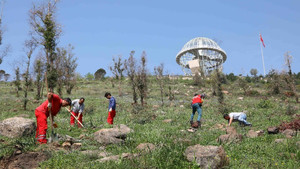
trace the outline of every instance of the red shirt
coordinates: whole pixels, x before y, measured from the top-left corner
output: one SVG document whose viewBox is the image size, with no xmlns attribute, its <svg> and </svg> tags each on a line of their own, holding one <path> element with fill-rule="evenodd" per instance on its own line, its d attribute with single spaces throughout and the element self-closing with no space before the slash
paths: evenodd
<svg viewBox="0 0 300 169">
<path fill-rule="evenodd" d="M 194 96 L 192 100 L 192 104 L 198 103 L 202 103 L 203 102 L 201 98 L 201 95 L 196 95 L 198 96 Z"/>
<path fill-rule="evenodd" d="M 57 114 L 60 110 L 62 102 L 62 100 L 58 95 L 54 94 L 52 96 L 52 103 L 51 101 L 52 105 L 51 112 L 52 116 L 56 116 Z M 36 108 L 37 111 L 46 113 L 47 118 L 49 115 L 48 106 L 47 108 L 48 104 L 48 100 L 44 101 L 46 102 L 43 102 L 40 106 Z"/>
</svg>

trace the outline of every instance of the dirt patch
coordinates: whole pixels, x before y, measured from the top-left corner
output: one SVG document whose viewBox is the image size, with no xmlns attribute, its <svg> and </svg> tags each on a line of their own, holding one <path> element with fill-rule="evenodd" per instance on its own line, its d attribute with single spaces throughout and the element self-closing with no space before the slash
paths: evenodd
<svg viewBox="0 0 300 169">
<path fill-rule="evenodd" d="M 298 119 L 295 119 L 290 122 L 283 122 L 278 126 L 280 127 L 278 127 L 280 131 L 283 131 L 287 129 L 290 129 L 298 131 L 300 130 L 300 118 L 296 118 Z"/>
<path fill-rule="evenodd" d="M 0 162 L 0 169 L 30 169 L 39 167 L 39 163 L 46 160 L 50 158 L 50 155 L 46 153 L 40 152 L 30 152 L 26 153 L 17 155 L 13 155 L 7 158 L 3 158 Z"/>
</svg>

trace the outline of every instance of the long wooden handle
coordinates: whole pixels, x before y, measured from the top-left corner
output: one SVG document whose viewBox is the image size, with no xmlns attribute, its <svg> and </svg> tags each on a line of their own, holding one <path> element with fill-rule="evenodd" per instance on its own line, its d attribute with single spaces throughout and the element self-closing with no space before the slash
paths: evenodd
<svg viewBox="0 0 300 169">
<path fill-rule="evenodd" d="M 76 120 L 82 127 L 84 127 L 82 123 L 73 115 L 69 109 L 65 107 L 65 108 Z"/>
<path fill-rule="evenodd" d="M 51 125 L 50 123 L 51 127 L 51 132 L 53 132 L 53 119 L 51 111 L 51 108 L 48 108 L 48 110 L 50 118 L 50 121 Z M 47 91 L 47 97 L 48 99 L 49 88 L 48 87 L 47 76 L 47 72 L 45 72 L 45 83 Z"/>
</svg>

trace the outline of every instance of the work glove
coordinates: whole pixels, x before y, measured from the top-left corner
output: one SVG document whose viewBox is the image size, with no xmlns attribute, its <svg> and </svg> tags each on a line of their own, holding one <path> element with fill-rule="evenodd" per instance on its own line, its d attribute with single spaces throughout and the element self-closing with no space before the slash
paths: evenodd
<svg viewBox="0 0 300 169">
<path fill-rule="evenodd" d="M 112 108 L 110 108 L 109 111 L 110 113 L 112 110 Z"/>
<path fill-rule="evenodd" d="M 47 107 L 50 108 L 52 107 L 52 103 L 48 103 Z"/>
</svg>

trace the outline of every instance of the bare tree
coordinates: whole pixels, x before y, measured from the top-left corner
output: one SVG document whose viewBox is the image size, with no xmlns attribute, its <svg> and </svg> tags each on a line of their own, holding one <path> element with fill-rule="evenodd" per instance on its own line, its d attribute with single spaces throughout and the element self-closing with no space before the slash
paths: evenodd
<svg viewBox="0 0 300 169">
<path fill-rule="evenodd" d="M 28 100 L 27 95 L 28 97 L 28 91 L 29 87 L 31 84 L 29 69 L 30 67 L 30 62 L 32 54 L 35 49 L 37 45 L 35 41 L 30 40 L 25 42 L 25 47 L 26 47 L 28 51 L 26 51 L 27 58 L 26 69 L 25 73 L 24 74 L 25 87 L 24 90 L 24 102 L 23 107 L 25 111 L 26 109 Z"/>
<path fill-rule="evenodd" d="M 71 94 L 72 91 L 75 86 L 77 81 L 76 76 L 76 69 L 78 65 L 77 62 L 77 58 L 73 56 L 75 56 L 74 52 L 73 54 L 74 47 L 70 44 L 69 43 L 67 50 L 67 54 L 65 58 L 64 56 L 64 62 L 65 80 L 64 82 L 66 89 L 67 94 Z"/>
<path fill-rule="evenodd" d="M 285 80 L 290 90 L 293 94 L 295 97 L 297 103 L 299 103 L 299 97 L 296 91 L 296 89 L 294 79 L 292 72 L 291 65 L 292 60 L 292 56 L 288 53 L 290 52 L 286 52 L 285 57 L 285 64 L 288 68 L 288 74 L 289 75 L 285 76 Z"/>
<path fill-rule="evenodd" d="M 43 82 L 43 75 L 45 71 L 45 64 L 44 64 L 42 56 L 41 55 L 37 57 L 36 58 L 34 62 L 34 67 L 35 79 L 36 93 L 37 91 L 36 95 L 36 99 L 39 100 L 41 97 L 41 93 Z"/>
<path fill-rule="evenodd" d="M 133 100 L 136 105 L 137 102 L 137 91 L 136 74 L 137 65 L 136 67 L 136 61 L 134 57 L 135 51 L 131 51 L 129 58 L 126 60 L 125 61 L 125 68 L 127 75 L 129 78 L 129 80 L 133 94 Z"/>
<path fill-rule="evenodd" d="M 34 40 L 38 42 L 39 44 L 43 46 L 45 53 L 47 61 L 46 65 L 47 67 L 48 83 L 50 91 L 54 91 L 53 90 L 56 85 L 57 79 L 57 74 L 56 69 L 54 65 L 55 61 L 57 58 L 55 51 L 57 45 L 57 41 L 60 35 L 61 31 L 60 25 L 57 24 L 54 18 L 54 15 L 56 11 L 56 5 L 58 1 L 59 0 L 48 0 L 47 3 L 43 3 L 37 6 L 34 3 L 32 8 L 30 11 L 30 23 L 33 29 L 31 33 Z"/>
<path fill-rule="evenodd" d="M 119 95 L 120 96 L 122 95 L 121 82 L 122 84 L 123 75 L 124 69 L 125 71 L 124 61 L 123 61 L 121 56 L 119 56 L 116 58 L 113 57 L 113 66 L 110 67 L 110 69 L 113 74 L 115 78 L 119 83 L 118 87 Z"/>
<path fill-rule="evenodd" d="M 136 78 L 137 82 L 137 88 L 139 93 L 141 104 L 142 105 L 144 105 L 145 101 L 147 97 L 148 83 L 148 78 L 146 64 L 147 63 L 146 58 L 146 53 L 147 52 L 143 51 L 141 58 L 140 66 L 139 66 Z"/>
<path fill-rule="evenodd" d="M 16 87 L 17 98 L 18 96 L 19 98 L 19 92 L 21 83 L 20 76 L 20 70 L 18 66 L 15 70 L 15 79 L 14 84 Z"/>
<path fill-rule="evenodd" d="M 161 98 L 162 106 L 164 105 L 164 95 L 165 79 L 163 74 L 164 72 L 164 64 L 162 63 L 161 62 L 160 66 L 154 67 L 154 71 L 156 78 L 158 85 L 159 83 L 160 90 L 160 94 Z"/>
</svg>

